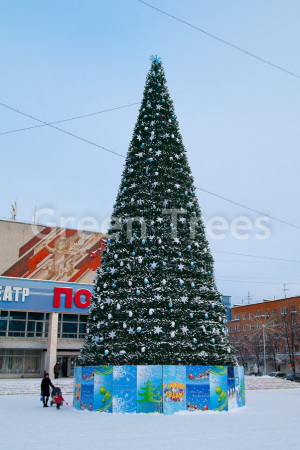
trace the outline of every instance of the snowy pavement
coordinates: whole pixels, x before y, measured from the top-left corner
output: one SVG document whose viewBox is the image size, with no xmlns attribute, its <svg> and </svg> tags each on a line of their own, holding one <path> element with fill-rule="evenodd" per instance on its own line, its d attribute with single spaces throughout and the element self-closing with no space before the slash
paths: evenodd
<svg viewBox="0 0 300 450">
<path fill-rule="evenodd" d="M 271 389 L 291 389 L 300 388 L 300 383 L 290 381 L 279 378 L 272 377 L 266 376 L 261 377 L 249 376 L 245 376 L 245 389 L 248 390 Z"/>
<path fill-rule="evenodd" d="M 0 379 L 0 395 L 39 395 L 41 390 L 41 384 L 42 378 L 32 378 L 30 379 Z M 63 394 L 73 394 L 73 388 L 74 378 L 62 378 L 64 379 L 51 380 L 53 385 L 61 388 Z"/>
<path fill-rule="evenodd" d="M 72 396 L 64 396 L 69 405 L 57 411 L 55 407 L 43 408 L 38 395 L 27 396 L 17 395 L 2 396 L 0 400 L 1 434 L 1 450 L 12 450 L 16 449 L 29 450 L 71 449 L 75 450 L 104 448 L 108 450 L 170 450 L 195 449 L 216 450 L 221 448 L 225 450 L 253 450 L 253 448 L 262 448 L 266 450 L 292 448 L 299 449 L 300 435 L 299 421 L 300 403 L 300 391 L 297 389 L 249 390 L 246 396 L 247 407 L 230 412 L 206 412 L 177 414 L 170 416 L 151 414 L 125 415 L 101 414 L 77 411 L 72 406 Z"/>
<path fill-rule="evenodd" d="M 37 378 L 31 379 L 0 379 L 0 395 L 37 395 L 40 391 L 41 379 Z M 263 377 L 245 376 L 245 386 L 246 390 L 275 389 L 300 389 L 300 383 L 283 380 L 279 378 L 269 377 Z M 73 378 L 62 378 L 64 379 L 52 380 L 52 384 L 59 386 L 65 395 L 73 393 Z"/>
</svg>

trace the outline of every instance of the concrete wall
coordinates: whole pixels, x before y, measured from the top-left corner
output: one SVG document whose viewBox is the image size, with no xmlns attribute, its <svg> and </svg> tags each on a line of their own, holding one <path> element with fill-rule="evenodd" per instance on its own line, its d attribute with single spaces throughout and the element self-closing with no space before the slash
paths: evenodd
<svg viewBox="0 0 300 450">
<path fill-rule="evenodd" d="M 0 220 L 0 274 L 1 274 L 11 267 L 15 262 L 19 260 L 19 249 L 29 241 L 35 236 L 31 224 L 29 224 L 18 222 Z M 35 226 L 40 232 L 45 226 Z"/>
</svg>

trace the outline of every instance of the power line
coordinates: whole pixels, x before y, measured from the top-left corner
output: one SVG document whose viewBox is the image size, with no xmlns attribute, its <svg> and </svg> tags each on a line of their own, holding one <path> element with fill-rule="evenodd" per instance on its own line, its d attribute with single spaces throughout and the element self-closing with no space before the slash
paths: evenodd
<svg viewBox="0 0 300 450">
<path fill-rule="evenodd" d="M 296 74 L 281 67 L 269 61 L 251 53 L 237 46 L 226 41 L 225 40 L 213 35 L 210 33 L 196 26 L 177 17 L 149 4 L 142 0 L 137 0 L 141 3 L 161 13 L 195 29 L 212 38 L 237 50 L 249 56 L 267 64 L 275 68 L 295 77 L 300 78 L 300 75 Z"/>
<path fill-rule="evenodd" d="M 104 113 L 121 109 L 133 106 L 138 105 L 141 103 L 139 102 L 135 103 L 134 103 L 109 109 L 101 111 L 75 117 L 62 120 L 35 126 L 23 128 L 21 129 L 13 130 L 0 133 L 0 135 L 8 134 L 33 129 L 55 124 L 74 120 Z"/>
<path fill-rule="evenodd" d="M 102 149 L 110 153 L 114 154 L 123 158 L 125 158 L 126 157 L 122 155 L 97 144 L 84 138 L 78 136 L 72 133 L 66 131 L 62 129 L 34 117 L 30 115 L 13 108 L 2 103 L 0 103 L 0 105 L 18 113 L 25 116 L 44 124 L 45 125 L 55 129 L 71 136 L 84 142 Z"/>
<path fill-rule="evenodd" d="M 214 250 L 214 252 L 219 253 L 230 254 L 240 256 L 255 257 L 253 258 L 267 259 L 272 260 L 289 262 L 300 263 L 300 260 L 294 260 L 279 258 L 262 256 L 252 255 L 247 254 L 230 252 L 220 251 Z M 282 284 L 281 282 L 280 284 Z"/>
<path fill-rule="evenodd" d="M 236 205 L 242 207 L 251 211 L 270 218 L 277 221 L 295 228 L 300 229 L 300 226 L 295 225 L 277 218 L 259 211 L 234 201 L 226 198 L 217 194 L 213 193 L 212 192 L 199 187 L 195 187 L 198 189 L 204 192 L 221 199 Z"/>
<path fill-rule="evenodd" d="M 43 126 L 48 126 L 71 136 L 82 141 L 99 148 L 116 155 L 125 159 L 125 156 L 114 151 L 108 149 L 93 142 L 81 137 L 57 127 L 50 123 L 45 122 L 30 115 L 2 103 L 0 105 L 18 113 L 25 116 L 37 121 L 43 124 Z M 295 228 L 300 229 L 300 227 L 298 226 L 261 212 L 252 208 L 248 207 L 244 205 L 219 195 L 212 192 L 199 187 L 195 188 L 204 192 L 233 204 L 234 204 L 251 211 L 270 218 L 274 220 L 284 224 Z"/>
<path fill-rule="evenodd" d="M 272 282 L 258 281 L 240 280 L 235 280 L 229 279 L 227 280 L 223 279 L 218 280 L 224 282 L 241 283 L 253 283 L 257 284 L 274 285 L 282 285 L 282 283 L 278 282 Z M 300 281 L 299 283 L 288 283 L 291 284 L 296 285 L 300 285 Z M 217 276 L 216 279 L 219 279 Z"/>
</svg>

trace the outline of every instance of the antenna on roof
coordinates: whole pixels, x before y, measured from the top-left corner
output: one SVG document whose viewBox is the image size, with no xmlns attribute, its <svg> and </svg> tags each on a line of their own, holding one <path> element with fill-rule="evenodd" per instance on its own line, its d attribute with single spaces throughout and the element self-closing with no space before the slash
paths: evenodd
<svg viewBox="0 0 300 450">
<path fill-rule="evenodd" d="M 282 290 L 284 291 L 285 299 L 286 297 L 286 291 L 290 290 L 285 287 L 286 285 L 287 284 L 283 284 L 284 288 Z"/>
<path fill-rule="evenodd" d="M 247 295 L 248 302 L 248 306 L 250 303 L 251 297 L 250 292 L 249 290 L 248 293 L 248 297 Z"/>
<path fill-rule="evenodd" d="M 14 205 L 11 205 L 12 209 L 12 215 L 11 220 L 15 221 L 16 220 L 17 210 L 17 203 L 16 201 Z"/>
</svg>

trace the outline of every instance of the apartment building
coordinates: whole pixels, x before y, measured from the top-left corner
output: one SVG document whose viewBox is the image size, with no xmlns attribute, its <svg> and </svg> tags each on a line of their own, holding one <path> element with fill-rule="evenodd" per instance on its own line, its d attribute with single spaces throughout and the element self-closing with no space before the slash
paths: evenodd
<svg viewBox="0 0 300 450">
<path fill-rule="evenodd" d="M 239 363 L 244 365 L 246 374 L 252 372 L 256 364 L 261 372 L 267 373 L 276 370 L 288 373 L 293 371 L 300 372 L 300 296 L 288 298 L 276 300 L 264 300 L 260 303 L 244 305 L 234 305 L 231 310 L 231 319 L 228 323 L 228 331 L 231 340 L 236 349 Z"/>
</svg>

